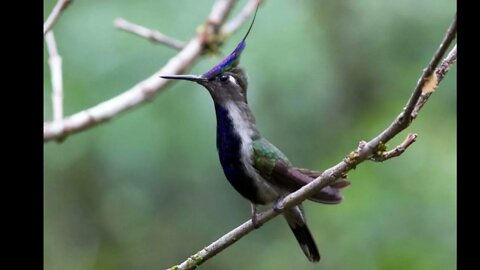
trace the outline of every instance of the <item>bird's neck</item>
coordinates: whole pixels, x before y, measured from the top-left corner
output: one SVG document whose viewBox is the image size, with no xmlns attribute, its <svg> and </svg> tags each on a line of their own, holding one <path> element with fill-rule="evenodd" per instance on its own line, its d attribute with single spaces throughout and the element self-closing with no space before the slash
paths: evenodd
<svg viewBox="0 0 480 270">
<path fill-rule="evenodd" d="M 255 122 L 252 114 L 246 103 L 235 103 L 230 101 L 223 103 L 215 103 L 215 112 L 217 116 L 217 148 L 220 161 L 224 170 L 228 167 L 244 167 L 245 163 L 251 162 L 252 150 L 252 141 L 256 140 L 260 135 L 255 125 Z"/>
<path fill-rule="evenodd" d="M 229 101 L 222 104 L 215 103 L 215 107 L 217 122 L 217 135 L 223 136 L 237 136 L 244 140 L 249 140 L 254 139 L 260 135 L 255 125 L 255 120 L 253 115 L 250 109 L 246 103 L 240 102 Z"/>
<path fill-rule="evenodd" d="M 253 161 L 253 142 L 261 137 L 256 127 L 253 116 L 246 103 L 237 104 L 231 103 L 215 103 L 215 108 L 217 120 L 217 146 L 220 162 L 226 177 L 237 191 L 252 202 L 258 204 L 264 204 L 271 201 L 270 198 L 276 197 L 276 193 L 265 183 L 261 181 L 252 165 Z M 267 193 L 270 197 L 265 197 Z"/>
</svg>

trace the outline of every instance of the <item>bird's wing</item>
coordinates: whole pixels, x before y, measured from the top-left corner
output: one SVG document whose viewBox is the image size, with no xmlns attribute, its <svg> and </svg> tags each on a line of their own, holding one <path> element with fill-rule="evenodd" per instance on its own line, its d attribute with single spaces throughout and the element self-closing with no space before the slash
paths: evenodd
<svg viewBox="0 0 480 270">
<path fill-rule="evenodd" d="M 253 166 L 263 178 L 275 185 L 279 186 L 291 192 L 295 191 L 300 188 L 309 183 L 322 173 L 301 168 L 293 167 L 286 156 L 278 149 L 264 138 L 261 138 L 253 142 Z M 340 188 L 350 185 L 348 181 L 342 178 L 333 185 L 325 187 L 320 191 L 309 198 L 309 200 L 326 204 L 335 204 L 340 203 L 343 199 L 343 197 L 340 193 Z"/>
<path fill-rule="evenodd" d="M 312 180 L 320 176 L 323 172 L 302 168 L 295 167 L 294 169 L 305 175 L 306 175 L 312 178 Z M 340 178 L 332 184 L 329 186 L 332 187 L 341 189 L 349 186 L 350 185 L 350 181 L 349 181 L 345 178 Z"/>
</svg>

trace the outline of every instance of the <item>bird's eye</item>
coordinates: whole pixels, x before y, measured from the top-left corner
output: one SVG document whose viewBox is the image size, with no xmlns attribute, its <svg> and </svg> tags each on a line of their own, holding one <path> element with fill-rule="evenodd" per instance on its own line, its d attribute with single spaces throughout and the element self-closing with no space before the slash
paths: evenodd
<svg viewBox="0 0 480 270">
<path fill-rule="evenodd" d="M 224 74 L 223 74 L 219 77 L 220 81 L 225 82 L 229 79 L 229 76 Z"/>
</svg>

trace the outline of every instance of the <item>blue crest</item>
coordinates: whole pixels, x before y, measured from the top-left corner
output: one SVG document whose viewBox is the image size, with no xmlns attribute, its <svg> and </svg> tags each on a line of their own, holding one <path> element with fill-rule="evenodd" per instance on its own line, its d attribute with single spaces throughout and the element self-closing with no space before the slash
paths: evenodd
<svg viewBox="0 0 480 270">
<path fill-rule="evenodd" d="M 235 67 L 238 66 L 240 60 L 240 56 L 246 45 L 245 41 L 250 32 L 251 29 L 255 20 L 256 15 L 258 10 L 258 5 L 257 7 L 252 22 L 246 34 L 239 44 L 237 46 L 233 52 L 224 59 L 218 64 L 208 71 L 202 75 L 200 76 L 207 79 L 210 79 L 226 71 L 230 70 Z"/>
</svg>

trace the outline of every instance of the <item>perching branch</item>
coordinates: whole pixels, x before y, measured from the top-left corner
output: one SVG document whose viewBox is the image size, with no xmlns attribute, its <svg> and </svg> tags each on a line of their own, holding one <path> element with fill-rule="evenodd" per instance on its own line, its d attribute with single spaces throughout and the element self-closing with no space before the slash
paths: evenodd
<svg viewBox="0 0 480 270">
<path fill-rule="evenodd" d="M 452 65 L 456 62 L 457 58 L 457 45 L 455 44 L 454 46 L 447 56 L 437 69 L 435 73 L 437 76 L 438 82 L 441 81 L 449 70 L 451 66 Z"/>
<path fill-rule="evenodd" d="M 202 53 L 207 45 L 208 40 L 213 40 L 206 36 L 218 34 L 220 28 L 224 23 L 226 18 L 236 2 L 235 0 L 217 0 L 213 6 L 211 11 L 206 21 L 204 29 L 197 36 L 190 40 L 178 54 L 169 60 L 165 66 L 160 69 L 148 78 L 136 84 L 132 88 L 113 98 L 90 108 L 65 118 L 60 121 L 50 122 L 44 123 L 44 142 L 65 138 L 69 135 L 94 127 L 113 118 L 121 113 L 138 106 L 150 100 L 157 94 L 164 90 L 170 81 L 158 77 L 162 74 L 179 74 L 191 67 Z"/>
<path fill-rule="evenodd" d="M 52 11 L 44 24 L 44 34 L 45 36 L 50 29 L 51 29 L 58 19 L 60 15 L 68 6 L 72 1 L 73 0 L 58 0 Z"/>
<path fill-rule="evenodd" d="M 63 93 L 62 70 L 62 59 L 58 52 L 54 35 L 53 31 L 49 31 L 45 36 L 45 40 L 46 42 L 49 55 L 49 64 L 51 71 L 52 84 L 53 92 L 52 90 L 53 118 L 53 122 L 61 121 L 63 116 Z"/>
<path fill-rule="evenodd" d="M 449 67 L 454 62 L 449 62 L 448 56 L 437 69 L 438 64 L 454 38 L 455 38 L 457 29 L 457 20 L 455 16 L 442 42 L 427 67 L 423 72 L 406 106 L 395 120 L 384 130 L 379 135 L 367 142 L 363 142 L 339 163 L 323 172 L 323 173 L 309 184 L 290 194 L 278 202 L 275 209 L 271 209 L 261 213 L 257 216 L 257 223 L 259 227 L 281 213 L 285 210 L 299 204 L 307 198 L 318 192 L 323 188 L 331 184 L 337 179 L 345 175 L 359 164 L 374 157 L 377 153 L 379 149 L 385 150 L 385 144 L 402 131 L 409 126 L 412 120 L 411 113 L 415 105 L 419 101 L 421 90 L 425 85 L 432 74 L 442 69 L 447 72 L 449 68 L 443 68 L 444 64 Z M 180 264 L 168 269 L 183 270 L 195 268 L 237 241 L 255 229 L 250 219 L 244 223 L 190 257 Z M 390 158 L 402 154 L 405 149 L 415 140 L 416 135 L 410 135 L 402 144 L 391 151 L 386 152 Z M 451 50 L 456 52 L 456 46 Z"/>
<path fill-rule="evenodd" d="M 431 95 L 435 90 L 440 82 L 444 77 L 449 70 L 450 66 L 456 62 L 457 58 L 457 49 L 455 45 L 448 55 L 437 70 L 435 72 L 430 83 L 429 87 L 424 87 L 421 95 L 412 113 L 412 118 L 416 118 L 419 111 L 423 106 Z"/>
<path fill-rule="evenodd" d="M 151 41 L 171 47 L 177 50 L 181 50 L 185 47 L 185 43 L 165 35 L 158 31 L 149 29 L 140 25 L 135 24 L 128 21 L 122 18 L 117 18 L 114 22 L 114 26 L 119 29 L 139 36 Z"/>
<path fill-rule="evenodd" d="M 446 35 L 442 41 L 440 46 L 435 53 L 426 69 L 424 69 L 423 73 L 420 79 L 417 83 L 417 85 L 410 98 L 405 109 L 403 114 L 408 122 L 412 121 L 411 114 L 415 107 L 422 92 L 425 92 L 429 85 L 427 82 L 431 79 L 431 76 L 435 76 L 434 72 L 448 48 L 451 43 L 456 36 L 456 21 L 456 13 L 452 24 L 447 31 Z M 447 46 L 443 45 L 447 44 Z"/>
</svg>

